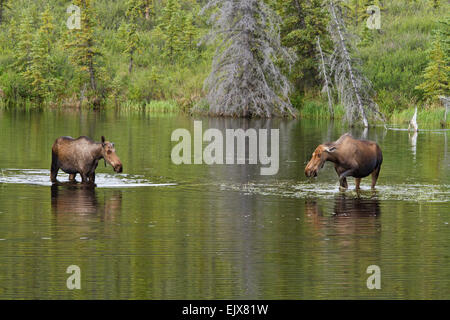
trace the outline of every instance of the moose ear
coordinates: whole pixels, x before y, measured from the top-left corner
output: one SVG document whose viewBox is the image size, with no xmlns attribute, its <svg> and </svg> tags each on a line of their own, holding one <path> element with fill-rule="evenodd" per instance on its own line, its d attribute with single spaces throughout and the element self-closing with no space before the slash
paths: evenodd
<svg viewBox="0 0 450 320">
<path fill-rule="evenodd" d="M 332 146 L 328 147 L 325 149 L 325 151 L 330 153 L 335 151 L 336 149 L 336 147 Z"/>
</svg>

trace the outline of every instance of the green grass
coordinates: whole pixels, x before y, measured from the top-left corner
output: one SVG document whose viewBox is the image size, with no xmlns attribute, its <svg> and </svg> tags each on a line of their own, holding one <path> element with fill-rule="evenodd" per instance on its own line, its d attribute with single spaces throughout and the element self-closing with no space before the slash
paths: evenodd
<svg viewBox="0 0 450 320">
<path fill-rule="evenodd" d="M 302 106 L 298 107 L 299 113 L 300 118 L 311 119 L 331 119 L 330 114 L 328 110 L 328 106 L 325 102 L 314 100 L 305 100 Z M 334 105 L 334 119 L 342 119 L 344 115 L 344 108 L 340 105 Z"/>
<path fill-rule="evenodd" d="M 446 128 L 450 128 L 450 114 L 447 114 L 447 122 L 445 123 L 443 122 L 445 110 L 444 108 L 430 108 L 428 109 L 418 109 L 417 121 L 419 128 L 440 128 L 442 127 Z M 394 111 L 391 115 L 389 120 L 390 123 L 403 125 L 408 126 L 409 122 L 412 118 L 414 114 L 415 109 L 411 106 L 410 108 L 398 111 Z"/>
<path fill-rule="evenodd" d="M 447 2 L 442 1 L 440 10 L 431 9 L 430 1 L 417 1 L 405 3 L 405 1 L 392 1 L 385 4 L 385 9 L 381 13 L 381 31 L 372 31 L 373 40 L 366 45 L 358 47 L 363 65 L 363 72 L 370 79 L 377 94 L 376 100 L 386 114 L 390 114 L 405 109 L 423 100 L 423 92 L 414 88 L 423 81 L 423 72 L 428 63 L 427 51 L 431 44 L 433 30 L 439 26 L 438 21 L 448 14 L 450 7 Z M 356 30 L 361 37 L 364 26 L 362 23 Z"/>
<path fill-rule="evenodd" d="M 443 123 L 445 109 L 442 107 L 430 107 L 425 109 L 419 107 L 417 121 L 420 128 L 436 128 L 436 129 L 444 127 L 449 128 L 450 126 L 450 111 L 447 115 L 447 123 Z M 298 112 L 301 119 L 330 119 L 330 115 L 328 111 L 328 106 L 325 101 L 315 100 L 305 100 L 302 106 L 298 107 Z M 395 110 L 390 113 L 386 113 L 387 121 L 388 124 L 403 125 L 407 127 L 414 114 L 415 109 L 411 105 L 408 108 L 400 110 Z M 335 115 L 334 119 L 344 119 L 345 111 L 342 105 L 339 104 L 334 106 Z"/>
</svg>

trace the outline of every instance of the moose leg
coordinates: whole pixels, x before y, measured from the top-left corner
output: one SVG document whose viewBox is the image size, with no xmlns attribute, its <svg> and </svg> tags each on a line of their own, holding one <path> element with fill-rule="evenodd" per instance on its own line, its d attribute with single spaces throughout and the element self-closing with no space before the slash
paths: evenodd
<svg viewBox="0 0 450 320">
<path fill-rule="evenodd" d="M 91 183 L 95 183 L 95 172 L 92 172 L 89 177 L 90 184 Z"/>
<path fill-rule="evenodd" d="M 76 172 L 75 174 L 70 174 L 69 177 L 69 181 L 73 182 L 77 181 L 75 180 L 76 176 Z"/>
<path fill-rule="evenodd" d="M 344 189 L 347 189 L 348 188 L 348 184 L 346 178 L 344 177 L 345 178 L 340 178 L 340 187 Z"/>
<path fill-rule="evenodd" d="M 339 178 L 340 182 L 340 186 L 345 189 L 349 188 L 348 187 L 347 181 L 346 178 L 347 176 L 351 176 L 352 175 L 354 170 L 352 169 L 350 169 L 340 174 Z"/>
<path fill-rule="evenodd" d="M 50 178 L 52 182 L 57 182 L 57 176 L 59 168 L 58 165 L 57 157 L 52 151 L 52 156 L 51 171 Z"/>
<path fill-rule="evenodd" d="M 82 179 L 82 183 L 86 183 L 88 182 L 88 178 L 86 174 L 84 173 L 80 173 Z"/>
<path fill-rule="evenodd" d="M 355 178 L 355 190 L 360 190 L 360 186 L 361 178 Z"/>
<path fill-rule="evenodd" d="M 379 174 L 381 167 L 379 166 L 372 172 L 371 176 L 372 174 L 372 183 L 371 188 L 374 189 L 375 189 L 375 187 Z"/>
</svg>

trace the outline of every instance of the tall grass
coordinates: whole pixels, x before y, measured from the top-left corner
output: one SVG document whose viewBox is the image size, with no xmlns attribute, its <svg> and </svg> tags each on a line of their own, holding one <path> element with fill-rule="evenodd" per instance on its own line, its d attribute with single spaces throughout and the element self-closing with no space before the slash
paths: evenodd
<svg viewBox="0 0 450 320">
<path fill-rule="evenodd" d="M 421 1 L 395 1 L 387 2 L 381 13 L 381 31 L 372 31 L 373 41 L 368 45 L 359 48 L 363 65 L 363 71 L 372 82 L 377 93 L 376 99 L 383 111 L 388 114 L 406 109 L 414 102 L 422 103 L 423 99 L 422 93 L 414 88 L 423 81 L 422 74 L 428 62 L 427 49 L 431 46 L 432 32 L 438 25 L 438 20 L 450 12 L 450 6 L 448 2 L 442 0 L 440 9 L 436 10 L 431 7 L 432 1 Z M 359 34 L 365 26 L 361 25 L 358 30 Z"/>
</svg>

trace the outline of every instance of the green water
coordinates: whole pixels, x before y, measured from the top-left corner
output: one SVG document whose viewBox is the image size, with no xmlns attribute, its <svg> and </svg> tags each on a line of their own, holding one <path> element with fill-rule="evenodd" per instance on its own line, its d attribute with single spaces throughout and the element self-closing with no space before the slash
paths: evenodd
<svg viewBox="0 0 450 320">
<path fill-rule="evenodd" d="M 314 148 L 322 142 L 336 139 L 347 130 L 339 124 L 301 120 L 263 120 L 202 119 L 203 128 L 280 128 L 280 170 L 276 176 L 260 176 L 260 165 L 174 165 L 169 157 L 175 143 L 170 141 L 172 131 L 180 127 L 193 131 L 193 117 L 138 114 L 47 112 L 0 112 L 0 298 L 83 299 L 309 299 L 339 298 L 450 299 L 450 153 L 448 149 L 449 131 L 421 131 L 414 140 L 407 132 L 372 128 L 366 138 L 378 141 L 383 151 L 384 160 L 376 192 L 370 190 L 370 177 L 362 180 L 362 192 L 355 193 L 353 179 L 349 179 L 350 190 L 340 193 L 334 168 L 327 163 L 317 179 L 306 179 L 303 170 Z M 66 185 L 52 187 L 49 181 L 52 142 L 61 135 L 87 135 L 99 141 L 102 134 L 115 143 L 117 153 L 124 164 L 124 174 L 117 175 L 101 161 L 97 171 L 97 188 Z M 81 290 L 68 290 L 66 268 L 75 264 L 81 268 Z M 369 290 L 366 285 L 368 265 L 378 265 L 381 270 L 381 289 Z M 365 133 L 357 129 L 351 131 L 355 137 L 362 137 Z M 67 180 L 68 175 L 59 173 L 60 182 Z"/>
</svg>

